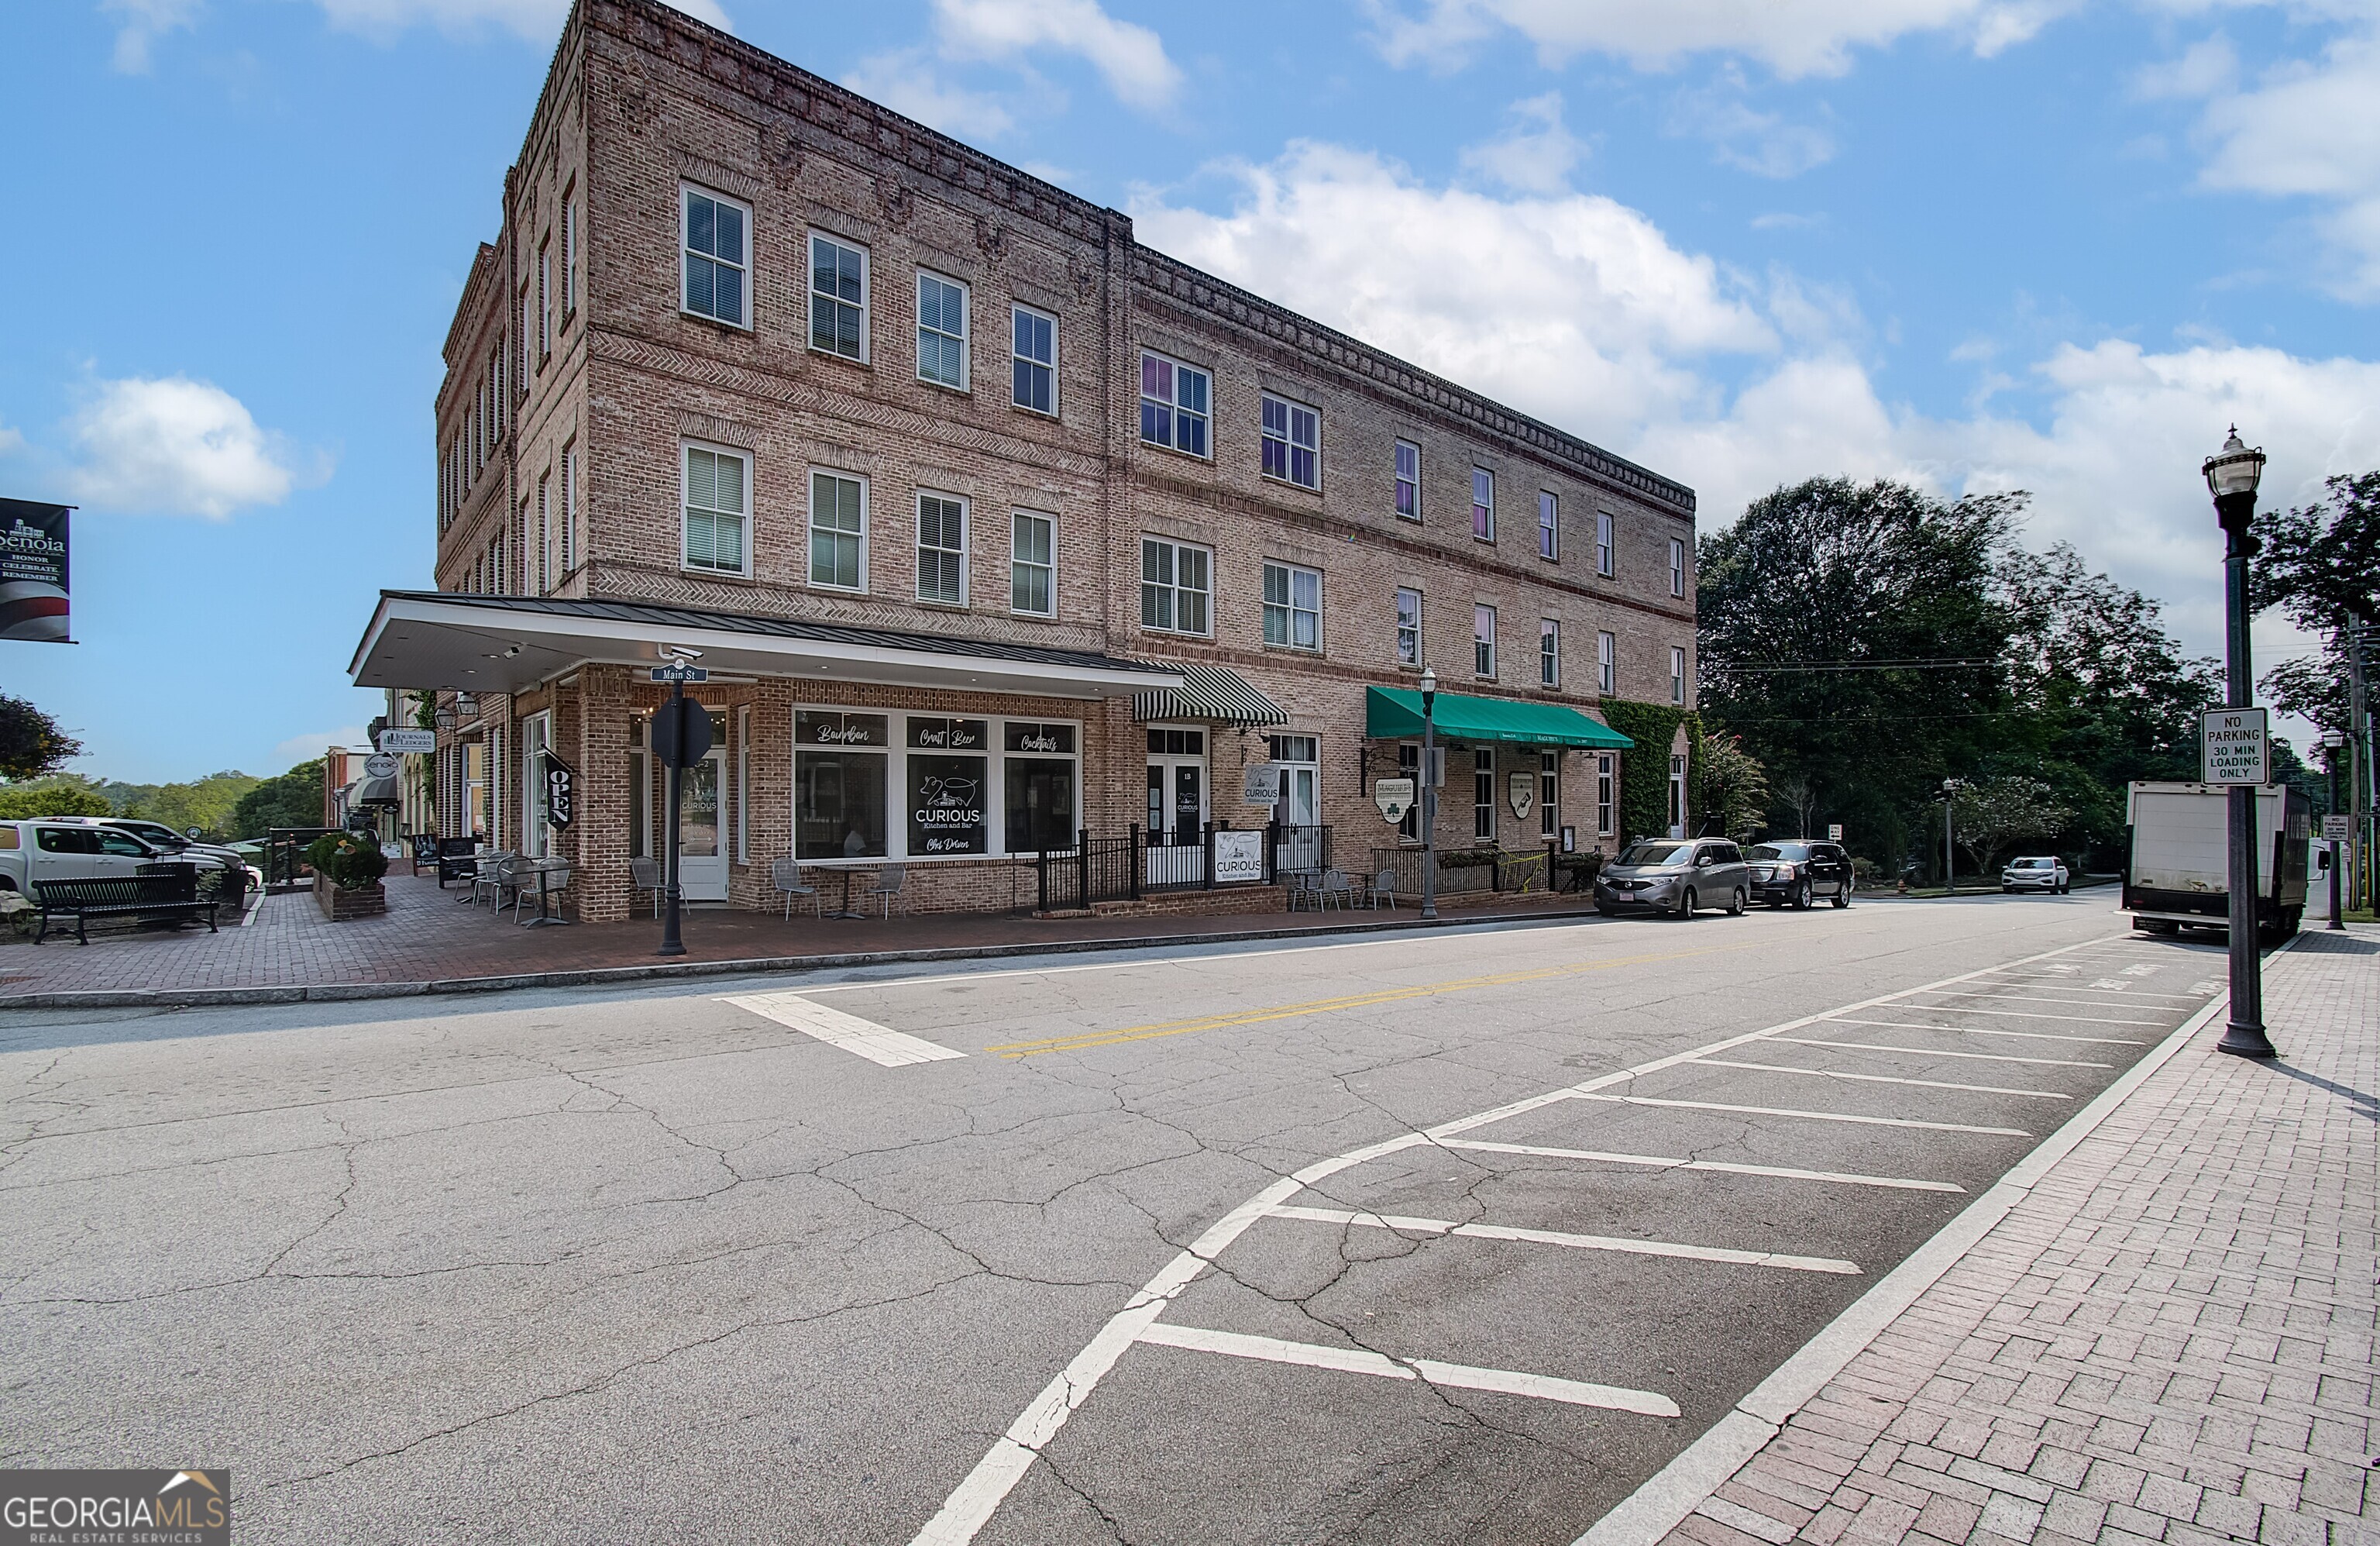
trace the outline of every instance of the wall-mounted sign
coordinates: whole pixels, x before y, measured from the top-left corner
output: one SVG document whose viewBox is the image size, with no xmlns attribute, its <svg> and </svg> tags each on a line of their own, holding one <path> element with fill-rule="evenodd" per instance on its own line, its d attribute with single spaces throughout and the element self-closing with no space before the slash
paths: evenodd
<svg viewBox="0 0 2380 1546">
<path fill-rule="evenodd" d="M 2204 711 L 2202 724 L 2202 782 L 2217 784 L 2262 785 L 2268 782 L 2268 712 L 2261 708 L 2230 708 Z"/>
<path fill-rule="evenodd" d="M 396 758 L 382 752 L 366 757 L 362 764 L 364 775 L 373 779 L 384 779 L 395 777 L 401 769 L 401 764 Z"/>
<path fill-rule="evenodd" d="M 71 506 L 0 498 L 0 639 L 72 643 L 68 603 L 69 513 Z"/>
<path fill-rule="evenodd" d="M 434 753 L 436 747 L 436 736 L 433 730 L 391 728 L 382 731 L 379 740 L 379 750 L 384 754 L 422 754 Z"/>
<path fill-rule="evenodd" d="M 575 819 L 575 770 L 550 750 L 544 753 L 544 775 L 547 821 L 555 829 L 567 829 Z"/>
<path fill-rule="evenodd" d="M 1516 819 L 1525 820 L 1535 808 L 1538 775 L 1535 772 L 1520 771 L 1510 773 L 1508 784 L 1508 797 L 1511 810 Z"/>
<path fill-rule="evenodd" d="M 1400 823 L 1413 808 L 1415 797 L 1415 779 L 1400 777 L 1376 780 L 1374 785 L 1374 800 L 1385 822 L 1390 824 Z"/>
<path fill-rule="evenodd" d="M 1244 801 L 1251 805 L 1276 806 L 1281 802 L 1284 771 L 1282 764 L 1273 761 L 1247 764 L 1244 772 Z"/>
<path fill-rule="evenodd" d="M 1263 852 L 1264 831 L 1260 830 L 1218 830 L 1212 834 L 1213 847 L 1214 883 L 1219 885 L 1262 882 L 1264 873 Z"/>
</svg>

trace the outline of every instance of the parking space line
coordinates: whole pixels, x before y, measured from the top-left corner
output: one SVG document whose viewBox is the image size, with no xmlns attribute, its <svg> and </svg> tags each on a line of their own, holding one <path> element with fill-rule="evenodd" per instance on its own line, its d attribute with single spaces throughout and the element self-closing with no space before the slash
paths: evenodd
<svg viewBox="0 0 2380 1546">
<path fill-rule="evenodd" d="M 2030 994 L 1949 990 L 1936 990 L 1937 995 L 1989 998 L 2000 1001 L 2058 1003 L 2089 1006 L 2110 1007 L 2127 1001 L 2136 1002 L 2147 998 L 2172 998 L 2193 1006 L 2203 999 L 2203 995 L 2141 993 L 2126 992 L 2123 1000 L 2110 1001 L 2067 997 L 2048 997 Z M 2099 991 L 2078 986 L 2070 991 L 2078 992 Z M 2029 986 L 2033 984 L 2015 984 L 2015 986 Z"/>
<path fill-rule="evenodd" d="M 2147 1044 L 2137 1039 L 2093 1036 L 2065 1033 L 2030 1032 L 1994 1028 L 1912 1024 L 1907 1022 L 1888 1022 L 1845 1016 L 1829 1016 L 1822 1023 L 1934 1031 L 1942 1033 L 2098 1044 L 2135 1046 Z"/>
<path fill-rule="evenodd" d="M 1439 1139 L 1438 1147 L 1527 1156 L 1740 1175 L 1900 1189 L 1962 1193 L 1966 1188 L 1947 1182 L 1709 1161 L 1456 1138 Z"/>
<path fill-rule="evenodd" d="M 1288 1220 L 1351 1226 L 1375 1227 L 1413 1234 L 1439 1235 L 1557 1246 L 1575 1249 L 1649 1256 L 1855 1276 L 1860 1271 L 1856 1263 L 1844 1260 L 1634 1238 L 1582 1235 L 1563 1232 L 1297 1206 L 1280 1206 L 1269 1210 L 1269 1216 Z"/>
<path fill-rule="evenodd" d="M 1487 1391 L 1663 1418 L 1681 1416 L 1676 1403 L 1659 1394 L 1541 1375 L 1418 1359 L 1395 1359 L 1362 1349 L 1350 1349 L 1158 1322 L 1141 1331 L 1138 1341 L 1215 1354 L 1402 1380 L 1420 1379 L 1435 1386 Z"/>
<path fill-rule="evenodd" d="M 1888 1076 L 1861 1074 L 1840 1070 L 1808 1068 L 1706 1058 L 1701 1062 L 1706 1065 L 1862 1082 L 1880 1083 L 2029 1098 L 2070 1100 L 2065 1093 Z"/>
<path fill-rule="evenodd" d="M 1782 1036 L 1770 1039 L 1779 1042 L 1843 1049 L 1911 1054 L 1925 1057 L 1942 1057 L 2004 1062 L 2032 1065 L 2104 1069 L 2111 1068 L 2113 1065 L 2090 1061 L 1959 1052 Z M 1838 1022 L 1842 1023 L 1873 1023 L 1869 1022 Z"/>
<path fill-rule="evenodd" d="M 932 1061 L 963 1058 L 966 1054 L 809 1001 L 795 992 L 722 996 L 718 999 L 889 1068 Z"/>
<path fill-rule="evenodd" d="M 2047 1014 L 2038 1012 L 1997 1010 L 1972 1006 L 1919 1004 L 1911 1004 L 1900 1005 L 1907 1009 L 1944 1014 L 1993 1016 L 1998 1017 L 2016 1017 L 2081 1023 L 2134 1026 L 2155 1028 L 2162 1025 L 2162 1021 L 2103 1016 L 2081 1016 Z M 2077 1005 L 2097 1007 L 2102 1005 Z"/>
<path fill-rule="evenodd" d="M 1928 1130 L 2019 1138 L 2032 1138 L 2032 1133 L 2017 1129 L 1782 1108 L 1768 1108 L 1717 1102 L 1598 1093 L 1580 1093 L 1571 1099 L 1657 1107 L 1706 1110 Z"/>
</svg>

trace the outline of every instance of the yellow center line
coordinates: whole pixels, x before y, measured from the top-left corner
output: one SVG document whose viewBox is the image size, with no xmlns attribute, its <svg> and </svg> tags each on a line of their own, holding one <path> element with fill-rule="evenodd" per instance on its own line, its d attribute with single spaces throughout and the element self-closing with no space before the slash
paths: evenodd
<svg viewBox="0 0 2380 1546">
<path fill-rule="evenodd" d="M 1641 964 L 1671 961 L 1758 948 L 1758 943 L 1630 956 L 1567 965 L 1536 968 L 1326 999 L 1026 1041 L 991 1045 L 982 1049 L 1010 1060 L 1056 1052 L 1066 1052 L 1335 1012 L 1476 989 L 1552 980 Z"/>
</svg>

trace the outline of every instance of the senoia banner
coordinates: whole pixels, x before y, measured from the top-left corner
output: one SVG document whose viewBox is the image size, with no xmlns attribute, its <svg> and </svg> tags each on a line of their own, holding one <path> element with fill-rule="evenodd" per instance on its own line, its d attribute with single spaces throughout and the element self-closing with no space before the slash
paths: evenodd
<svg viewBox="0 0 2380 1546">
<path fill-rule="evenodd" d="M 0 497 L 0 639 L 70 642 L 68 590 L 69 507 Z"/>
</svg>

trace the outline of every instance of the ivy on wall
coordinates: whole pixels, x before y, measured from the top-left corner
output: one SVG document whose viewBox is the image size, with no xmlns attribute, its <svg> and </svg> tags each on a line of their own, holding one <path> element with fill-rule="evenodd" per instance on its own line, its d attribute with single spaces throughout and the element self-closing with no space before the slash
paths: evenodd
<svg viewBox="0 0 2380 1546">
<path fill-rule="evenodd" d="M 1659 836 L 1668 832 L 1669 751 L 1680 724 L 1686 725 L 1688 749 L 1686 831 L 1691 834 L 1695 831 L 1703 730 L 1696 713 L 1672 705 L 1605 699 L 1599 706 L 1604 721 L 1636 743 L 1634 750 L 1621 754 L 1619 834 L 1623 845 L 1644 835 Z"/>
</svg>

